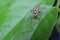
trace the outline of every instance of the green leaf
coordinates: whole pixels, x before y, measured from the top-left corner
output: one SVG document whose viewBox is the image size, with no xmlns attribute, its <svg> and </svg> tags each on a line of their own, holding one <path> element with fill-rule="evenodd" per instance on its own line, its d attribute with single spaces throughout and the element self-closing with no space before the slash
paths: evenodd
<svg viewBox="0 0 60 40">
<path fill-rule="evenodd" d="M 52 30 L 54 26 L 57 19 L 57 9 L 53 8 L 51 8 L 51 10 L 50 8 L 44 17 L 41 21 L 38 26 L 34 32 L 32 38 L 31 36 L 32 39 L 30 40 L 48 40 L 50 35 L 51 35 Z"/>
<path fill-rule="evenodd" d="M 48 38 L 53 28 L 54 25 L 57 17 L 57 11 L 56 8 L 53 8 L 51 6 L 48 6 L 46 5 L 46 6 L 45 5 L 40 5 L 40 7 L 41 9 L 40 9 L 40 12 L 37 18 L 35 18 L 33 17 L 33 11 L 30 12 L 15 26 L 15 28 L 6 36 L 5 40 L 11 40 L 12 39 L 12 40 L 19 40 L 20 39 L 20 40 L 30 40 L 32 38 L 32 40 L 37 40 L 38 39 L 38 40 L 48 40 Z M 36 39 L 35 39 L 36 36 Z M 36 31 L 34 32 L 34 31 Z M 35 35 L 37 35 L 35 36 Z M 33 36 L 32 35 L 33 35 Z M 32 37 L 31 36 L 32 36 Z M 44 38 L 44 39 L 43 39 Z"/>
<path fill-rule="evenodd" d="M 50 14 L 50 9 L 53 13 L 51 13 L 51 14 L 55 14 L 52 16 L 53 17 L 53 21 L 51 25 L 52 26 L 54 23 L 56 19 L 57 16 L 57 13 L 54 13 L 54 10 L 56 12 L 56 9 L 52 7 L 53 1 L 51 0 L 52 1 L 44 0 L 44 1 L 43 0 L 0 0 L 0 40 L 30 40 L 32 35 L 34 35 L 34 32 L 36 29 L 38 29 L 39 25 L 42 22 L 42 19 L 44 19 L 45 18 L 45 15 L 47 15 Z M 35 8 L 37 5 L 40 5 L 41 8 L 40 8 L 40 13 L 39 14 L 38 17 L 36 17 L 34 19 L 33 12 Z M 51 6 L 47 6 L 47 5 L 51 5 Z M 42 27 L 42 30 L 44 27 Z M 49 30 L 49 32 L 52 30 Z M 49 36 L 49 33 L 48 33 L 48 36 Z M 47 29 L 49 29 L 49 27 Z M 50 20 L 50 17 L 49 20 Z M 47 1 L 47 2 L 46 2 Z M 49 21 L 50 22 L 50 21 Z M 42 24 L 41 24 L 42 25 Z M 42 33 L 42 32 L 41 32 Z M 43 35 L 43 34 L 42 34 Z M 33 38 L 33 37 L 32 38 Z"/>
<path fill-rule="evenodd" d="M 40 4 L 43 5 L 53 5 L 55 0 L 49 0 L 51 1 L 47 0 L 41 0 Z"/>
</svg>

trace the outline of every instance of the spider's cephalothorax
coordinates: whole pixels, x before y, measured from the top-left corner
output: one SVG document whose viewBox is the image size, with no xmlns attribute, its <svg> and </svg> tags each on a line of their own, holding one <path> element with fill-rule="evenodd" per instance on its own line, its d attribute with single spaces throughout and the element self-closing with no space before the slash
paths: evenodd
<svg viewBox="0 0 60 40">
<path fill-rule="evenodd" d="M 40 10 L 40 7 L 39 6 L 35 8 L 37 9 L 34 10 L 34 14 L 32 15 L 37 16 Z"/>
</svg>

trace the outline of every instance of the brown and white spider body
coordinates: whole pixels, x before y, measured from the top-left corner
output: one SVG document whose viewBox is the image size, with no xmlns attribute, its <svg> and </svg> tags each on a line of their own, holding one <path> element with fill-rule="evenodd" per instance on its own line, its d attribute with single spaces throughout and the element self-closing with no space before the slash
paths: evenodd
<svg viewBox="0 0 60 40">
<path fill-rule="evenodd" d="M 40 10 L 40 7 L 39 6 L 37 7 L 36 8 L 34 11 L 33 15 L 36 16 L 37 16 Z"/>
</svg>

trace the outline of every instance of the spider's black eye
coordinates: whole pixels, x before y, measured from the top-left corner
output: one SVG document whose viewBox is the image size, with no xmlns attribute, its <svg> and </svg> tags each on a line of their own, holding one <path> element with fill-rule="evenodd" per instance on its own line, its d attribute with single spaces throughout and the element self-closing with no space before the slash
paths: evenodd
<svg viewBox="0 0 60 40">
<path fill-rule="evenodd" d="M 34 14 L 36 14 L 35 12 Z"/>
</svg>

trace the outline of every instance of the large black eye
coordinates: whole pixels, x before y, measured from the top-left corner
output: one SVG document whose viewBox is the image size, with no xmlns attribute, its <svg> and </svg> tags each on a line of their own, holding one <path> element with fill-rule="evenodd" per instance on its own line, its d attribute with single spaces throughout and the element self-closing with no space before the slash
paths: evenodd
<svg viewBox="0 0 60 40">
<path fill-rule="evenodd" d="M 34 14 L 36 14 L 35 12 Z"/>
</svg>

